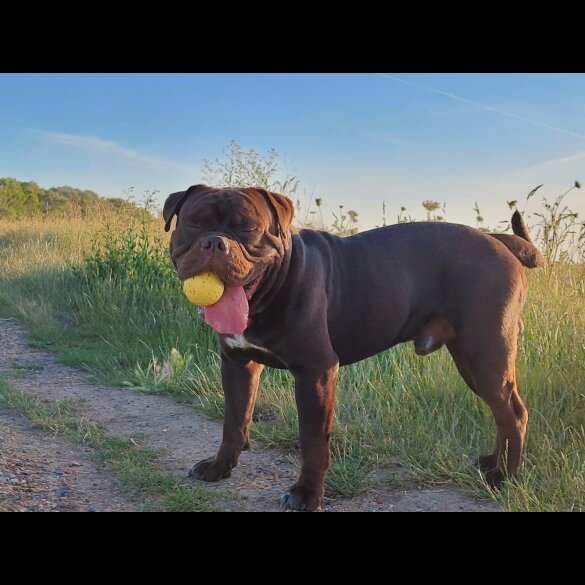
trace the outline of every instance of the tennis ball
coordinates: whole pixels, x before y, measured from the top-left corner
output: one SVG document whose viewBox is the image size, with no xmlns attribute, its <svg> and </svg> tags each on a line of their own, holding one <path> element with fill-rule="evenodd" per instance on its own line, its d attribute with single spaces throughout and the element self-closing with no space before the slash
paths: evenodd
<svg viewBox="0 0 585 585">
<path fill-rule="evenodd" d="M 183 291 L 190 302 L 203 307 L 215 304 L 222 297 L 224 290 L 224 284 L 214 272 L 208 271 L 187 279 L 183 283 Z"/>
</svg>

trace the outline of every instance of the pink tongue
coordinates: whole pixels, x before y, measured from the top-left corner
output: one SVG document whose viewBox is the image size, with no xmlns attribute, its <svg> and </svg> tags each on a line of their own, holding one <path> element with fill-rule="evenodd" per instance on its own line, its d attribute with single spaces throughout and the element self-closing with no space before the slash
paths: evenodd
<svg viewBox="0 0 585 585">
<path fill-rule="evenodd" d="M 226 287 L 222 296 L 218 302 L 203 309 L 204 320 L 220 334 L 234 334 L 239 335 L 243 333 L 247 326 L 249 306 L 243 287 Z"/>
</svg>

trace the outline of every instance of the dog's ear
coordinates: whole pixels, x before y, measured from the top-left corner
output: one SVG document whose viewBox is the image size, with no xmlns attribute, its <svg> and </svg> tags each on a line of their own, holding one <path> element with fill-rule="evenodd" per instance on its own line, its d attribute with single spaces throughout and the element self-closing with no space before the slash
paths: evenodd
<svg viewBox="0 0 585 585">
<path fill-rule="evenodd" d="M 206 188 L 206 186 L 202 184 L 198 184 L 190 187 L 185 191 L 181 191 L 170 194 L 166 199 L 163 210 L 163 218 L 165 222 L 165 231 L 168 232 L 170 228 L 173 217 L 178 214 L 187 197 L 196 191 L 201 188 Z"/>
<path fill-rule="evenodd" d="M 280 232 L 281 233 L 276 235 L 283 235 L 288 242 L 289 230 L 293 220 L 294 214 L 294 207 L 292 201 L 287 197 L 280 194 L 268 191 L 264 189 L 257 189 L 264 197 L 275 214 L 277 219 Z"/>
<path fill-rule="evenodd" d="M 173 218 L 178 212 L 184 201 L 187 195 L 187 191 L 180 191 L 170 194 L 166 199 L 163 210 L 163 218 L 165 222 L 165 226 L 164 228 L 167 233 L 170 229 L 171 223 Z"/>
</svg>

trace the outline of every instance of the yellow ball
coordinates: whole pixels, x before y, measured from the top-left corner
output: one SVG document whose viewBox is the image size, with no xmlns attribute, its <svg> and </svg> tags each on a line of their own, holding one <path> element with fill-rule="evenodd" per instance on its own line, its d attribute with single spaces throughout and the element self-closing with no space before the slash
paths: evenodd
<svg viewBox="0 0 585 585">
<path fill-rule="evenodd" d="M 205 307 L 216 303 L 222 297 L 224 290 L 224 284 L 214 272 L 209 271 L 190 278 L 183 282 L 183 290 L 189 301 L 194 304 Z"/>
</svg>

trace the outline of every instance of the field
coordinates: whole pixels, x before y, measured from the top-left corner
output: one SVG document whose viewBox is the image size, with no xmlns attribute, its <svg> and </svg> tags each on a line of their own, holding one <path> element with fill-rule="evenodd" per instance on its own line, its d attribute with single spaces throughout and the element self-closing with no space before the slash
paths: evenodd
<svg viewBox="0 0 585 585">
<path fill-rule="evenodd" d="M 128 387 L 128 391 L 169 394 L 178 400 L 196 399 L 198 409 L 211 418 L 221 418 L 223 402 L 219 380 L 219 361 L 215 336 L 196 316 L 194 308 L 184 298 L 167 256 L 167 240 L 161 222 L 125 209 L 119 215 L 97 214 L 91 219 L 33 219 L 14 222 L 0 221 L 0 316 L 18 318 L 28 327 L 31 344 L 56 352 L 63 362 L 85 367 L 107 383 Z M 332 444 L 334 457 L 327 484 L 328 494 L 352 496 L 366 490 L 372 474 L 381 470 L 390 486 L 453 482 L 478 495 L 489 491 L 476 470 L 468 464 L 477 454 L 491 450 L 495 431 L 490 413 L 461 380 L 445 349 L 420 359 L 408 343 L 341 371 Z M 518 485 L 506 484 L 499 492 L 488 492 L 505 510 L 585 510 L 585 265 L 558 262 L 528 273 L 530 283 L 518 360 L 518 383 L 530 413 L 522 480 Z M 297 449 L 297 427 L 291 376 L 281 371 L 267 371 L 263 378 L 252 432 L 255 439 L 295 454 Z"/>
</svg>

